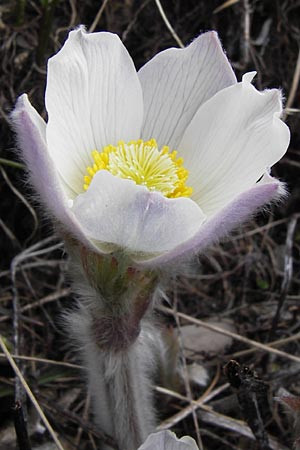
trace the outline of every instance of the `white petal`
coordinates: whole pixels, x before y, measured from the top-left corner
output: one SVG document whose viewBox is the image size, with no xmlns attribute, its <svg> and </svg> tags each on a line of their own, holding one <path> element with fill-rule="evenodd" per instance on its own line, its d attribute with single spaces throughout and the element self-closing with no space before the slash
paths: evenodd
<svg viewBox="0 0 300 450">
<path fill-rule="evenodd" d="M 201 107 L 188 127 L 178 148 L 180 155 L 184 157 L 184 165 L 191 172 L 187 183 L 194 188 L 192 199 L 196 201 L 206 214 L 212 215 L 224 206 L 237 195 L 251 186 L 262 176 L 266 169 L 276 163 L 285 153 L 289 143 L 290 132 L 288 128 L 279 118 L 282 107 L 280 93 L 277 89 L 258 92 L 250 83 L 254 73 L 245 75 L 242 82 L 223 90 L 218 93 Z"/>
<path fill-rule="evenodd" d="M 186 198 L 168 199 L 159 193 L 151 192 L 145 187 L 137 185 L 132 181 L 115 177 L 106 171 L 102 170 L 95 175 L 87 192 L 78 196 L 74 202 L 73 211 L 88 236 L 102 246 L 104 243 L 113 244 L 131 254 L 142 253 L 145 258 L 149 255 L 160 254 L 170 250 L 191 237 L 199 228 L 205 217 L 199 207 L 191 200 Z"/>
<path fill-rule="evenodd" d="M 47 141 L 49 149 L 61 175 L 76 193 L 82 192 L 83 186 L 83 177 L 86 173 L 86 167 L 92 164 L 91 151 L 95 149 L 101 151 L 104 145 L 115 144 L 120 140 L 128 141 L 139 138 L 143 112 L 142 95 L 140 83 L 131 58 L 117 35 L 109 33 L 85 33 L 82 28 L 71 32 L 62 49 L 48 62 L 48 74 L 46 94 L 46 105 L 49 117 L 47 128 Z"/>
<path fill-rule="evenodd" d="M 180 439 L 178 439 L 174 433 L 168 430 L 165 430 L 150 434 L 142 446 L 137 450 L 199 450 L 194 440 L 190 436 L 185 436 Z"/>
<path fill-rule="evenodd" d="M 219 40 L 215 32 L 208 32 L 198 37 L 185 49 L 170 48 L 158 54 L 138 71 L 143 90 L 144 98 L 144 118 L 142 135 L 143 139 L 155 138 L 160 145 L 168 145 L 173 149 L 177 147 L 185 129 L 200 106 L 217 92 L 222 89 L 236 83 L 236 79 L 232 69 L 223 51 Z"/>
<path fill-rule="evenodd" d="M 50 213 L 54 215 L 56 219 L 62 223 L 68 232 L 72 234 L 88 247 L 93 247 L 86 237 L 80 225 L 75 218 L 68 205 L 68 200 L 65 194 L 61 181 L 51 158 L 48 152 L 45 140 L 45 134 L 46 124 L 29 102 L 26 93 L 18 99 L 16 107 L 12 114 L 12 120 L 17 136 L 23 159 L 26 163 L 30 176 L 30 180 L 46 207 L 50 209 Z"/>
<path fill-rule="evenodd" d="M 212 217 L 207 219 L 201 226 L 198 231 L 192 238 L 181 244 L 171 251 L 162 255 L 143 261 L 139 261 L 141 266 L 146 267 L 153 267 L 172 264 L 172 260 L 178 263 L 184 262 L 200 252 L 202 252 L 211 245 L 227 235 L 235 228 L 251 217 L 259 208 L 273 200 L 277 200 L 285 195 L 285 190 L 283 185 L 277 180 L 265 174 L 261 180 L 249 189 L 239 195 L 216 214 Z"/>
</svg>

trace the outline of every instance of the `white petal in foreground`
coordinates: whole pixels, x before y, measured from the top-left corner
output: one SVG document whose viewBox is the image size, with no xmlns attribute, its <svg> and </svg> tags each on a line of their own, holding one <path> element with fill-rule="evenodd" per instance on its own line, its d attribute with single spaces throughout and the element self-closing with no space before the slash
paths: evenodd
<svg viewBox="0 0 300 450">
<path fill-rule="evenodd" d="M 215 32 L 208 32 L 198 37 L 185 49 L 170 48 L 158 54 L 138 71 L 143 90 L 144 98 L 144 108 L 145 112 L 142 135 L 143 139 L 155 138 L 160 145 L 167 145 L 176 150 L 185 129 L 200 106 L 217 92 L 222 89 L 236 83 L 236 77 L 223 51 L 219 40 Z"/>
<path fill-rule="evenodd" d="M 166 431 L 161 431 L 156 433 L 150 434 L 145 442 L 138 450 L 199 450 L 194 439 L 188 436 L 185 436 L 180 439 L 177 439 L 176 435 L 167 429 Z"/>
<path fill-rule="evenodd" d="M 14 128 L 17 133 L 19 146 L 20 146 L 22 157 L 26 164 L 30 174 L 30 180 L 45 205 L 57 220 L 61 222 L 67 230 L 80 240 L 84 244 L 89 247 L 93 247 L 86 237 L 80 225 L 75 218 L 68 205 L 68 200 L 63 190 L 61 181 L 47 150 L 45 139 L 45 132 L 46 124 L 36 111 L 31 105 L 25 93 L 19 99 L 11 117 L 13 122 Z"/>
<path fill-rule="evenodd" d="M 96 33 L 88 34 L 81 28 L 70 33 L 68 38 L 62 49 L 48 61 L 48 71 L 46 95 L 46 106 L 49 118 L 47 126 L 47 142 L 49 150 L 61 175 L 72 188 L 75 193 L 82 193 L 83 179 L 86 171 L 86 167 L 92 164 L 91 151 L 96 149 L 99 151 L 108 144 L 115 144 L 120 140 L 128 141 L 139 138 L 143 114 L 143 105 L 141 87 L 132 59 L 117 35 L 110 33 Z"/>
<path fill-rule="evenodd" d="M 206 215 L 211 216 L 223 207 L 241 192 L 249 188 L 262 176 L 266 169 L 276 163 L 285 153 L 289 143 L 290 133 L 288 127 L 278 118 L 282 108 L 279 90 L 271 90 L 259 92 L 250 84 L 253 74 L 244 75 L 243 81 L 218 93 L 200 108 L 184 135 L 178 150 L 183 157 L 185 166 L 190 172 L 188 182 L 194 189 L 192 197 L 199 205 Z"/>
<path fill-rule="evenodd" d="M 189 259 L 228 234 L 232 230 L 245 221 L 262 206 L 272 201 L 281 198 L 285 193 L 283 185 L 277 180 L 266 174 L 261 181 L 235 198 L 233 201 L 228 204 L 216 214 L 205 222 L 193 237 L 173 250 L 165 254 L 139 263 L 144 267 L 148 267 L 172 263 L 173 260 L 177 261 Z"/>
<path fill-rule="evenodd" d="M 117 178 L 103 169 L 95 175 L 87 192 L 78 196 L 74 202 L 73 211 L 88 237 L 99 244 L 101 249 L 103 243 L 113 244 L 131 255 L 140 254 L 145 258 L 171 250 L 179 244 L 191 238 L 199 229 L 205 218 L 199 207 L 191 200 L 187 198 L 169 199 L 156 192 L 151 192 L 146 188 L 136 184 L 130 180 Z"/>
</svg>

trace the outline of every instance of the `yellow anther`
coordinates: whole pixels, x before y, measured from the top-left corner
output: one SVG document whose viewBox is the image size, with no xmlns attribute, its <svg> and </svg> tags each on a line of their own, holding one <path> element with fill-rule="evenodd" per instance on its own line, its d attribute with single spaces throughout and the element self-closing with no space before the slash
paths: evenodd
<svg viewBox="0 0 300 450">
<path fill-rule="evenodd" d="M 84 175 L 84 189 L 87 190 L 95 174 L 101 170 L 106 170 L 115 176 L 132 180 L 137 184 L 143 185 L 151 191 L 155 191 L 160 192 L 168 198 L 189 197 L 192 193 L 192 188 L 185 185 L 189 173 L 183 166 L 183 158 L 176 159 L 178 153 L 174 150 L 170 152 L 169 146 L 164 146 L 159 150 L 156 140 L 153 138 L 147 141 L 140 140 L 134 140 L 127 143 L 123 141 L 119 141 L 117 146 L 109 145 L 105 146 L 101 153 L 94 149 L 91 153 L 92 159 L 92 166 L 87 167 L 86 171 L 88 175 Z"/>
</svg>

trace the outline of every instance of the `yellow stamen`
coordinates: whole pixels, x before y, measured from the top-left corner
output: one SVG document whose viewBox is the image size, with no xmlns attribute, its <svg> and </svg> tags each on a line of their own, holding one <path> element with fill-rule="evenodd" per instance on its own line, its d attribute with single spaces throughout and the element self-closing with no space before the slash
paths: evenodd
<svg viewBox="0 0 300 450">
<path fill-rule="evenodd" d="M 158 191 L 168 198 L 189 197 L 192 193 L 192 188 L 185 185 L 189 172 L 183 166 L 183 158 L 176 159 L 177 154 L 176 150 L 171 152 L 168 146 L 163 146 L 160 151 L 154 138 L 147 141 L 139 140 L 127 142 L 119 141 L 117 146 L 109 145 L 103 148 L 102 153 L 96 150 L 92 151 L 93 165 L 86 169 L 87 174 L 84 177 L 84 189 L 87 190 L 95 174 L 101 170 L 107 170 L 113 175 L 118 177 L 132 180 L 137 184 L 143 185 L 151 191 Z"/>
</svg>

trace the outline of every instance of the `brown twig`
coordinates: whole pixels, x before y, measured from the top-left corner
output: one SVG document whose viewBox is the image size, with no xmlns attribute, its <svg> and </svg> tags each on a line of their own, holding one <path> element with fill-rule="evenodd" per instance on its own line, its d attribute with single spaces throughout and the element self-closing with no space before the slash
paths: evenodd
<svg viewBox="0 0 300 450">
<path fill-rule="evenodd" d="M 246 366 L 241 366 L 237 361 L 231 360 L 224 366 L 224 372 L 227 377 L 229 382 L 236 392 L 239 404 L 244 418 L 248 424 L 256 438 L 259 450 L 271 450 L 267 433 L 266 433 L 264 420 L 262 415 L 266 410 L 268 403 L 268 385 L 257 377 L 253 371 Z"/>
</svg>

